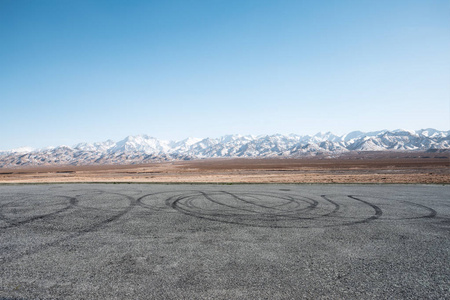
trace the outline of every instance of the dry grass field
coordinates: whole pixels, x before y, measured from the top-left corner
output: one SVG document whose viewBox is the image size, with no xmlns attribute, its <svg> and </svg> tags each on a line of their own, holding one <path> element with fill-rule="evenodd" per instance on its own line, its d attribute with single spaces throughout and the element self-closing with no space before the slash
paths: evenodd
<svg viewBox="0 0 450 300">
<path fill-rule="evenodd" d="M 7 169 L 0 169 L 0 183 L 96 182 L 131 182 L 188 183 L 450 183 L 450 155 L 446 153 L 392 152 L 374 152 L 368 153 L 347 155 L 336 158 L 317 157 L 313 158 L 289 159 L 276 158 L 264 159 L 213 159 L 134 165 L 72 166 L 54 166 Z"/>
</svg>

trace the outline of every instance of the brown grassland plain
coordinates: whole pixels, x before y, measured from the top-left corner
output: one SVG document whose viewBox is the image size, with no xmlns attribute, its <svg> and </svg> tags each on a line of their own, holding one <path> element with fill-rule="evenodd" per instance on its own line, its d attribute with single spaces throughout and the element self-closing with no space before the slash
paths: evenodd
<svg viewBox="0 0 450 300">
<path fill-rule="evenodd" d="M 0 183 L 65 183 L 88 182 L 181 183 L 417 183 L 425 183 L 446 184 L 450 183 L 450 153 L 400 152 L 366 152 L 342 155 L 335 158 L 322 156 L 294 159 L 275 158 L 257 159 L 211 159 L 132 165 L 69 166 L 52 166 L 24 167 L 8 169 L 0 169 Z"/>
</svg>

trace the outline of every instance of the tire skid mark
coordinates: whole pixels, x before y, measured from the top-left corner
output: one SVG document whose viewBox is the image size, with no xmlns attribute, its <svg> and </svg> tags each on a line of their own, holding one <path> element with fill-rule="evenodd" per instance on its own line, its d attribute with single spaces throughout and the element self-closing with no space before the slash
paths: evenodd
<svg viewBox="0 0 450 300">
<path fill-rule="evenodd" d="M 357 223 L 365 222 L 369 222 L 369 221 L 377 219 L 381 217 L 383 213 L 383 211 L 377 206 L 376 205 L 364 200 L 363 200 L 351 195 L 348 195 L 349 198 L 359 201 L 368 205 L 372 207 L 375 211 L 375 215 L 372 216 L 366 219 L 360 221 Z"/>
<path fill-rule="evenodd" d="M 77 199 L 73 197 L 63 196 L 58 195 L 55 197 L 60 197 L 65 198 L 69 200 L 69 204 L 63 208 L 47 214 L 45 214 L 34 216 L 24 220 L 19 221 L 8 219 L 0 210 L 0 219 L 8 223 L 9 223 L 9 225 L 0 227 L 0 229 L 5 229 L 22 225 L 38 220 L 42 220 L 46 218 L 51 217 L 58 214 L 68 210 L 74 207 L 77 203 Z M 27 198 L 20 200 L 21 201 L 25 200 Z"/>
<path fill-rule="evenodd" d="M 253 194 L 252 198 L 256 199 L 261 201 L 261 198 L 256 197 L 256 195 L 267 197 L 277 198 L 282 200 L 289 201 L 278 205 L 270 206 L 262 205 L 258 203 L 252 201 L 246 200 L 234 194 L 222 191 L 223 193 L 228 194 L 235 198 L 235 199 L 252 205 L 257 206 L 271 210 L 278 210 L 285 213 L 283 214 L 279 213 L 279 214 L 260 212 L 256 212 L 262 215 L 266 215 L 272 217 L 272 216 L 292 218 L 294 217 L 297 219 L 294 214 L 299 212 L 303 212 L 313 210 L 318 206 L 319 202 L 315 200 L 310 198 L 304 197 L 303 198 L 308 200 L 293 199 L 295 198 L 291 197 L 287 199 L 284 197 L 276 196 L 269 194 Z M 307 203 L 310 205 L 304 208 L 287 210 L 277 209 L 279 207 L 294 203 L 296 204 L 296 207 L 301 207 L 301 202 Z M 248 197 L 249 194 L 242 193 Z M 235 208 L 236 210 L 240 210 L 240 208 Z"/>
<path fill-rule="evenodd" d="M 176 207 L 182 206 L 183 207 L 191 209 L 193 211 L 201 211 L 202 214 L 210 214 L 217 215 L 217 209 L 208 209 L 199 207 L 194 205 L 193 202 L 194 200 L 198 200 L 198 194 L 193 195 L 183 196 L 175 201 L 176 203 Z M 236 216 L 236 209 L 230 210 L 229 209 L 223 210 L 224 209 L 220 210 L 222 212 L 220 215 L 227 216 Z M 253 216 L 256 214 L 239 214 L 239 216 Z M 170 206 L 173 207 L 171 202 Z M 183 202 L 179 201 L 183 200 Z M 226 212 L 228 213 L 222 213 Z"/>
<path fill-rule="evenodd" d="M 68 205 L 51 213 L 34 216 L 21 221 L 10 220 L 2 214 L 1 210 L 15 201 L 0 204 L 0 218 L 10 224 L 5 227 L 0 227 L 0 234 L 2 229 L 28 224 L 38 220 L 44 220 L 73 208 L 73 212 L 80 212 L 97 211 L 97 217 L 93 220 L 103 219 L 78 230 L 54 229 L 67 232 L 66 236 L 39 245 L 33 246 L 27 250 L 0 259 L 0 264 L 2 264 L 31 255 L 98 230 L 113 222 L 117 221 L 132 210 L 136 205 L 155 213 L 159 212 L 168 213 L 179 213 L 204 220 L 244 226 L 264 228 L 324 228 L 346 226 L 367 223 L 377 220 L 382 221 L 406 220 L 428 218 L 435 218 L 438 214 L 433 208 L 420 204 L 408 201 L 398 201 L 427 211 L 429 213 L 419 216 L 407 216 L 403 218 L 385 218 L 380 207 L 367 200 L 365 196 L 349 195 L 343 195 L 341 200 L 346 197 L 366 207 L 362 212 L 353 215 L 346 211 L 340 212 L 342 207 L 351 206 L 353 202 L 333 200 L 335 195 L 318 195 L 317 200 L 308 197 L 283 193 L 263 193 L 215 191 L 172 191 L 152 193 L 143 195 L 138 198 L 121 193 L 108 192 L 95 189 L 91 190 L 78 190 L 75 197 L 52 195 L 52 197 L 62 197 L 68 200 Z M 119 195 L 129 200 L 127 205 L 119 208 L 109 209 L 80 205 L 79 198 L 87 196 L 108 195 Z M 30 194 L 17 201 L 20 202 L 34 196 Z M 372 215 L 366 213 L 368 208 L 374 211 Z M 143 201 L 149 197 L 149 204 Z M 92 198 L 93 204 L 97 199 Z M 63 201 L 57 205 L 64 205 Z M 104 214 L 98 213 L 109 213 L 109 216 Z M 234 199 L 231 203 L 227 203 L 232 199 Z M 321 205 L 326 203 L 325 208 Z"/>
<path fill-rule="evenodd" d="M 108 209 L 96 207 L 94 207 L 86 205 L 81 205 L 80 206 L 79 201 L 77 201 L 76 205 L 78 208 L 90 210 L 92 211 L 93 210 L 105 212 L 114 212 L 118 209 Z M 128 197 L 127 195 L 118 193 L 110 192 L 104 192 L 96 190 L 95 191 L 95 192 L 91 194 L 98 195 L 107 194 L 118 195 L 124 197 Z M 78 195 L 75 197 L 79 200 L 80 197 L 88 196 L 92 195 L 89 193 L 86 193 Z"/>
<path fill-rule="evenodd" d="M 118 213 L 100 222 L 93 224 L 66 236 L 47 243 L 45 243 L 35 246 L 30 249 L 12 256 L 5 258 L 0 258 L 0 264 L 4 264 L 39 252 L 43 251 L 51 247 L 56 246 L 61 243 L 77 238 L 89 233 L 93 232 L 117 220 L 126 214 L 135 207 L 137 201 L 133 197 L 123 194 L 117 193 L 103 192 L 109 194 L 114 194 L 122 196 L 128 199 L 131 203 L 125 209 Z"/>
<path fill-rule="evenodd" d="M 389 221 L 407 220 L 411 220 L 427 218 L 434 218 L 437 216 L 437 212 L 433 208 L 417 203 L 405 200 L 399 200 L 398 202 L 402 203 L 406 203 L 409 205 L 415 206 L 423 209 L 429 212 L 428 214 L 424 215 L 409 217 L 403 217 L 395 218 L 383 217 L 382 220 Z M 370 198 L 385 200 L 387 199 L 379 197 L 374 196 L 370 196 Z"/>
<path fill-rule="evenodd" d="M 161 202 L 161 206 L 155 206 L 148 204 L 142 201 L 146 198 L 152 196 L 170 193 L 174 194 L 173 193 L 175 192 L 169 191 L 167 192 L 161 192 L 146 194 L 142 196 L 137 199 L 137 204 L 142 207 L 146 209 L 158 211 L 166 211 L 167 213 L 167 209 L 171 206 L 167 204 L 167 200 L 160 200 Z"/>
<path fill-rule="evenodd" d="M 244 225 L 255 225 L 253 224 L 242 224 L 242 222 L 249 221 L 268 221 L 267 217 L 277 220 L 285 221 L 294 220 L 299 220 L 317 219 L 323 217 L 327 217 L 339 219 L 356 219 L 355 221 L 319 226 L 317 227 L 344 226 L 365 223 L 378 219 L 383 215 L 383 210 L 378 206 L 370 202 L 353 195 L 347 195 L 348 198 L 355 200 L 371 207 L 375 211 L 374 215 L 367 218 L 361 219 L 351 216 L 332 216 L 340 210 L 340 205 L 336 201 L 332 200 L 326 195 L 321 195 L 322 198 L 334 206 L 333 210 L 327 213 L 319 215 L 315 217 L 305 217 L 292 214 L 301 211 L 294 209 L 290 212 L 286 210 L 276 209 L 276 207 L 293 203 L 291 201 L 278 205 L 270 206 L 257 203 L 253 201 L 247 200 L 232 193 L 222 191 L 220 192 L 231 196 L 235 199 L 245 203 L 268 209 L 273 209 L 288 213 L 284 214 L 271 214 L 252 210 L 245 208 L 225 204 L 214 199 L 207 194 L 205 198 L 216 204 L 227 207 L 232 208 L 232 211 L 227 210 L 226 213 L 222 210 L 218 214 L 216 209 L 206 209 L 192 204 L 196 199 L 196 195 L 183 196 L 178 198 L 172 203 L 172 207 L 185 213 L 193 216 L 200 217 L 211 220 Z M 434 218 L 437 214 L 435 210 L 429 207 L 419 204 L 407 201 L 403 202 L 428 210 L 430 213 L 424 216 L 399 218 L 395 219 L 383 218 L 383 220 L 403 220 L 423 218 Z M 256 200 L 260 199 L 256 195 L 278 198 L 285 200 L 289 200 L 284 197 L 278 197 L 268 194 L 259 194 L 241 193 Z M 235 211 L 250 211 L 252 214 L 237 213 Z M 225 218 L 234 218 L 235 220 L 222 220 Z M 303 228 L 316 227 L 314 226 L 300 226 Z M 296 227 L 294 226 L 276 226 L 279 227 Z M 307 208 L 301 210 L 309 210 L 309 206 Z M 308 199 L 315 201 L 309 197 Z M 216 191 L 214 194 L 218 194 Z"/>
<path fill-rule="evenodd" d="M 255 196 L 260 196 L 276 198 L 279 199 L 286 200 L 289 202 L 280 203 L 282 204 L 277 204 L 272 206 L 268 206 L 268 208 L 274 208 L 281 207 L 294 203 L 296 204 L 295 208 L 300 206 L 299 199 L 296 199 L 288 194 L 280 196 L 276 194 L 262 193 L 240 193 L 242 194 L 257 200 L 261 199 Z M 318 202 L 317 201 L 307 197 L 303 197 L 304 199 L 308 199 L 313 202 L 311 205 L 317 206 Z M 308 209 L 306 208 L 302 208 L 302 210 L 304 209 Z M 305 202 L 304 200 L 301 202 Z"/>
<path fill-rule="evenodd" d="M 419 207 L 429 211 L 429 214 L 427 215 L 417 217 L 413 217 L 401 218 L 402 219 L 413 219 L 428 218 L 432 218 L 436 217 L 437 213 L 435 210 L 430 207 L 420 204 L 409 201 L 402 201 L 403 203 L 407 203 L 417 207 Z"/>
<path fill-rule="evenodd" d="M 217 214 L 217 217 L 197 213 L 190 210 L 186 210 L 181 206 L 177 205 L 177 202 L 184 199 L 186 197 L 180 197 L 172 202 L 171 206 L 178 211 L 182 213 L 196 218 L 217 222 L 236 225 L 251 227 L 262 228 L 287 228 L 285 229 L 300 228 L 305 229 L 309 228 L 313 228 L 315 226 L 290 226 L 278 224 L 265 224 L 245 223 L 242 221 L 236 220 L 238 221 L 227 219 L 217 219 L 223 216 L 222 214 Z M 329 225 L 325 227 L 330 227 Z M 332 225 L 333 227 L 336 225 Z M 278 220 L 273 220 L 276 221 Z"/>
<path fill-rule="evenodd" d="M 171 197 L 166 200 L 166 204 L 179 212 L 198 218 L 226 223 L 257 227 L 296 228 L 301 228 L 346 226 L 365 223 L 378 219 L 382 216 L 383 211 L 376 205 L 352 195 L 347 195 L 348 198 L 357 201 L 374 209 L 374 215 L 369 217 L 348 222 L 338 220 L 347 220 L 354 217 L 342 216 L 332 216 L 340 210 L 341 205 L 332 200 L 325 194 L 320 197 L 335 207 L 327 213 L 314 216 L 304 216 L 305 212 L 309 210 L 313 210 L 318 206 L 318 201 L 310 198 L 302 197 L 313 202 L 312 203 L 307 201 L 293 198 L 286 199 L 284 194 L 280 197 L 269 194 L 252 194 L 252 198 L 259 199 L 256 195 L 267 197 L 279 198 L 289 203 L 301 201 L 309 203 L 312 208 L 308 207 L 300 209 L 287 210 L 279 209 L 274 209 L 274 206 L 263 205 L 243 198 L 235 194 L 223 191 L 210 193 L 198 191 L 198 194 L 183 194 Z M 262 212 L 250 209 L 247 207 L 241 207 L 224 203 L 213 198 L 211 194 L 215 195 L 222 194 L 226 194 L 244 203 L 271 210 L 275 210 L 283 213 L 274 213 Z M 232 208 L 230 210 L 207 209 L 195 205 L 194 201 L 203 198 L 222 207 Z M 326 219 L 328 216 L 333 223 L 314 226 L 314 224 L 302 225 L 301 221 Z M 250 193 L 241 193 L 247 197 Z"/>
<path fill-rule="evenodd" d="M 201 214 L 205 214 L 206 211 L 211 213 L 207 213 L 209 215 L 225 217 L 232 217 L 239 218 L 246 217 L 252 219 L 252 220 L 259 219 L 264 215 L 267 220 L 267 217 L 281 217 L 284 215 L 277 215 L 266 213 L 251 210 L 247 209 L 242 209 L 238 207 L 232 206 L 227 205 L 220 202 L 211 201 L 211 202 L 228 207 L 232 208 L 232 210 L 225 210 L 225 212 L 230 212 L 225 214 L 223 210 L 220 210 L 220 213 L 216 213 L 219 211 L 216 209 L 206 209 L 196 206 L 191 203 L 199 198 L 194 198 L 199 195 L 193 195 L 179 200 L 186 200 L 181 203 L 176 204 L 181 205 L 195 211 L 201 211 Z M 244 213 L 238 213 L 241 211 L 250 211 L 252 214 Z M 209 196 L 207 199 L 209 200 Z"/>
<path fill-rule="evenodd" d="M 169 202 L 171 207 L 176 210 L 183 213 L 184 214 L 195 217 L 201 219 L 213 221 L 224 223 L 239 225 L 243 225 L 247 226 L 264 228 L 269 226 L 267 226 L 254 224 L 243 224 L 239 222 L 232 221 L 226 220 L 218 220 L 215 218 L 209 217 L 201 214 L 197 214 L 189 210 L 184 209 L 182 206 L 177 205 L 178 202 L 186 198 L 182 196 L 177 198 L 173 201 L 172 200 L 177 196 L 175 196 L 168 199 L 167 199 Z"/>
<path fill-rule="evenodd" d="M 335 212 L 340 208 L 333 202 L 335 205 L 335 209 L 329 213 L 312 216 L 306 216 L 298 215 L 299 212 L 304 213 L 313 209 L 316 208 L 319 202 L 311 198 L 303 197 L 305 200 L 295 199 L 291 196 L 289 200 L 284 197 L 278 197 L 268 194 L 258 194 L 262 196 L 278 198 L 283 200 L 287 200 L 291 203 L 297 203 L 297 207 L 300 206 L 299 202 L 301 201 L 310 204 L 309 206 L 299 209 L 292 209 L 291 211 L 278 209 L 284 213 L 274 213 L 260 212 L 251 210 L 252 214 L 248 214 L 240 213 L 240 211 L 247 211 L 250 209 L 241 209 L 240 207 L 232 206 L 233 210 L 226 214 L 222 209 L 219 214 L 217 209 L 210 210 L 192 205 L 196 195 L 192 195 L 178 200 L 176 206 L 177 207 L 182 205 L 193 210 L 197 210 L 197 214 L 207 214 L 216 217 L 228 217 L 241 218 L 246 217 L 255 220 L 265 221 L 272 220 L 286 221 L 293 220 L 306 220 L 317 219 L 331 214 Z M 259 205 L 252 201 L 246 200 L 234 194 L 221 191 L 224 193 L 232 196 L 236 199 L 246 203 L 265 208 L 272 209 L 274 206 Z M 252 198 L 259 199 L 255 196 Z M 186 201 L 179 202 L 184 199 Z M 285 203 L 281 204 L 285 206 Z M 212 212 L 210 213 L 204 213 L 206 212 Z M 280 206 L 278 205 L 274 207 Z"/>
<path fill-rule="evenodd" d="M 204 197 L 208 200 L 219 205 L 220 205 L 234 209 L 245 211 L 249 212 L 253 214 L 259 214 L 253 210 L 244 208 L 238 208 L 234 206 L 223 203 L 214 199 L 204 192 L 200 192 L 203 196 Z"/>
<path fill-rule="evenodd" d="M 190 211 L 196 212 L 194 211 L 196 211 L 203 215 L 207 215 L 219 217 L 228 217 L 241 218 L 245 217 L 247 219 L 256 220 L 262 218 L 260 217 L 264 215 L 263 213 L 256 212 L 251 214 L 245 213 L 239 213 L 239 209 L 229 210 L 220 210 L 220 213 L 216 213 L 219 211 L 216 209 L 207 209 L 201 208 L 192 204 L 192 202 L 199 198 L 195 198 L 195 196 L 190 196 L 186 198 L 185 198 L 183 203 L 177 204 L 177 208 L 180 205 L 190 209 Z"/>
<path fill-rule="evenodd" d="M 330 199 L 325 195 L 321 195 L 321 197 L 336 207 L 330 212 L 326 214 L 322 215 L 323 216 L 328 216 L 332 215 L 336 213 L 340 210 L 340 205 L 334 201 Z"/>
<path fill-rule="evenodd" d="M 243 198 L 231 193 L 224 191 L 220 191 L 223 193 L 230 195 L 237 200 L 256 206 L 267 209 L 272 210 L 274 210 L 286 213 L 290 211 L 283 209 L 280 209 L 281 205 L 271 206 L 269 206 L 263 205 L 253 201 L 246 200 Z M 309 199 L 313 201 L 313 204 L 305 208 L 304 208 L 297 210 L 296 209 L 290 210 L 293 212 L 309 210 L 313 209 L 318 206 L 318 201 L 316 201 L 311 199 Z M 283 206 L 293 203 L 297 204 L 296 208 L 297 207 L 301 205 L 300 204 L 292 198 L 293 199 L 282 199 L 290 202 L 284 203 L 283 202 Z M 250 196 L 255 199 L 259 200 L 261 199 L 254 196 Z"/>
<path fill-rule="evenodd" d="M 118 193 L 104 192 L 108 194 L 113 194 L 125 197 L 129 200 L 129 204 L 126 208 L 114 215 L 110 217 L 109 217 L 101 222 L 92 225 L 78 232 L 85 233 L 86 233 L 94 231 L 112 222 L 117 220 L 126 214 L 135 207 L 137 203 L 136 199 L 130 196 L 124 194 Z"/>
</svg>

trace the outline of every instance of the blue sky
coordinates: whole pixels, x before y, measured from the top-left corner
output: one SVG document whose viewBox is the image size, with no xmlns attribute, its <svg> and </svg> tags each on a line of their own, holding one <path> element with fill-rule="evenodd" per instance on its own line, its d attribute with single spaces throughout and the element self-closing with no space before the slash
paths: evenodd
<svg viewBox="0 0 450 300">
<path fill-rule="evenodd" d="M 353 130 L 406 129 L 432 128 L 450 130 L 450 1 L 362 1 L 267 1 L 263 0 L 137 1 L 0 0 L 0 116 L 1 120 L 0 149 L 8 149 L 26 145 L 34 147 L 121 139 L 127 135 L 146 134 L 163 139 L 181 139 L 187 137 L 216 137 L 230 133 L 253 134 L 313 134 L 319 131 L 331 131 L 339 135 Z"/>
</svg>

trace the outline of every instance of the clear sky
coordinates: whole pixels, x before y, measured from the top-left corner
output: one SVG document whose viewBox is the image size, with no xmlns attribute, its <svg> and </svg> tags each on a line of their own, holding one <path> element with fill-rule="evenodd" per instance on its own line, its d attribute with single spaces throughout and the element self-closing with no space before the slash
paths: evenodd
<svg viewBox="0 0 450 300">
<path fill-rule="evenodd" d="M 226 134 L 314 134 L 319 131 L 331 131 L 339 135 L 353 130 L 416 129 L 431 127 L 442 130 L 450 130 L 450 0 L 328 1 L 240 0 L 166 1 L 0 0 L 0 149 L 9 149 L 25 145 L 35 147 L 121 139 L 129 135 L 146 134 L 162 139 L 181 139 L 187 137 L 216 137 Z"/>
</svg>

